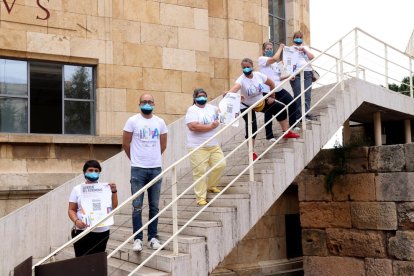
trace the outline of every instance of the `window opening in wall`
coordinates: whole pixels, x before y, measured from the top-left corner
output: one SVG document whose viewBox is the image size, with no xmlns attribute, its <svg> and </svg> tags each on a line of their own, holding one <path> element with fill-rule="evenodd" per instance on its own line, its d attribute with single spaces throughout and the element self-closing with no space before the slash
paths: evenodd
<svg viewBox="0 0 414 276">
<path fill-rule="evenodd" d="M 23 133 L 28 131 L 28 84 L 27 63 L 24 61 L 10 60 L 0 59 L 0 132 Z"/>
<path fill-rule="evenodd" d="M 268 0 L 269 22 L 269 41 L 273 42 L 275 48 L 281 43 L 286 44 L 286 28 L 285 5 L 285 0 Z"/>
<path fill-rule="evenodd" d="M 93 66 L 73 65 L 46 62 L 28 61 L 5 59 L 0 59 L 0 132 L 21 133 L 73 134 L 80 134 L 91 135 L 95 134 L 95 91 L 94 70 Z"/>
<path fill-rule="evenodd" d="M 62 115 L 62 66 L 58 64 L 54 64 L 31 62 L 30 67 L 30 133 L 46 133 L 51 134 L 62 133 L 62 125 L 61 121 Z"/>
</svg>

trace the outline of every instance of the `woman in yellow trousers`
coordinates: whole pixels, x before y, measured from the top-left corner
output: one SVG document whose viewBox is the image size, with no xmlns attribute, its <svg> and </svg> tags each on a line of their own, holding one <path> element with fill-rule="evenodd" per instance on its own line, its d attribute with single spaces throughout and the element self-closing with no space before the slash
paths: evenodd
<svg viewBox="0 0 414 276">
<path fill-rule="evenodd" d="M 198 180 L 210 168 L 219 163 L 212 172 L 197 183 L 194 188 L 195 193 L 198 205 L 203 206 L 207 204 L 207 192 L 217 193 L 221 192 L 217 187 L 221 180 L 225 167 L 224 155 L 217 140 L 214 139 L 191 155 L 190 160 L 193 170 L 193 177 L 194 181 Z M 218 108 L 207 103 L 207 94 L 202 88 L 194 89 L 193 98 L 193 105 L 187 111 L 185 121 L 188 128 L 187 137 L 187 147 L 190 151 L 203 143 L 217 132 L 219 124 L 218 117 Z"/>
</svg>

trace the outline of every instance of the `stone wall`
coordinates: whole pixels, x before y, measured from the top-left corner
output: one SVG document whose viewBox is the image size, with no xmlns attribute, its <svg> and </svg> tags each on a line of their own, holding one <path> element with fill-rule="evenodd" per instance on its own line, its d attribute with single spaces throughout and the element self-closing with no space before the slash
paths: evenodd
<svg viewBox="0 0 414 276">
<path fill-rule="evenodd" d="M 295 181 L 299 186 L 299 195 L 305 275 L 331 276 L 358 275 L 372 276 L 387 275 L 414 275 L 414 148 L 413 144 L 376 147 L 365 147 L 350 149 L 322 150 Z M 326 175 L 331 175 L 333 182 L 331 192 L 327 192 Z M 332 175 L 334 171 L 344 173 Z"/>
<path fill-rule="evenodd" d="M 24 205 L 69 180 L 82 173 L 83 164 L 86 160 L 93 159 L 103 161 L 113 156 L 121 151 L 121 141 L 120 137 L 105 138 L 80 136 L 42 135 L 3 135 L 0 140 L 0 217 L 1 217 Z"/>
</svg>

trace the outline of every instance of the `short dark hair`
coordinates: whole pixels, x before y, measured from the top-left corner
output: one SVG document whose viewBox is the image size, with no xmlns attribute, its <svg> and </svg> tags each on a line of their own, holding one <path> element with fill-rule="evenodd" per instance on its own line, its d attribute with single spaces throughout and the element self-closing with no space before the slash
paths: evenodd
<svg viewBox="0 0 414 276">
<path fill-rule="evenodd" d="M 92 167 L 93 168 L 98 168 L 100 172 L 102 171 L 101 167 L 98 161 L 96 160 L 90 160 L 86 161 L 83 167 L 83 172 L 85 173 L 87 169 Z"/>
</svg>

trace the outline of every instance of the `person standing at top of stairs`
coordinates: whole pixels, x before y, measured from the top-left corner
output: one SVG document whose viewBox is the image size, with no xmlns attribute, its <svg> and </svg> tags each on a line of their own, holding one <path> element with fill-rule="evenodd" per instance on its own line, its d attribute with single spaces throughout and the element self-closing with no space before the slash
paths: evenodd
<svg viewBox="0 0 414 276">
<path fill-rule="evenodd" d="M 252 105 L 259 102 L 253 110 L 259 112 L 272 114 L 266 118 L 269 120 L 278 113 L 276 117 L 283 131 L 288 130 L 289 126 L 287 118 L 287 112 L 283 103 L 276 101 L 274 92 L 265 101 L 263 98 L 263 93 L 265 89 L 265 85 L 269 86 L 271 91 L 275 88 L 274 82 L 264 74 L 253 70 L 253 61 L 249 58 L 244 58 L 241 62 L 241 66 L 243 73 L 236 81 L 234 85 L 228 92 L 235 93 L 240 89 L 241 95 L 241 108 L 240 112 L 242 113 Z M 274 137 L 271 124 L 267 124 L 265 127 L 266 133 L 266 139 L 270 140 Z M 257 125 L 255 113 L 252 110 L 252 131 L 254 134 L 257 130 Z M 248 117 L 246 113 L 243 117 L 245 124 L 245 138 L 248 139 Z M 288 131 L 284 136 L 285 139 L 292 138 L 300 138 L 298 134 Z M 253 160 L 257 160 L 257 154 L 253 151 Z M 254 145 L 254 141 L 256 134 L 253 137 L 253 147 Z"/>
<path fill-rule="evenodd" d="M 140 112 L 127 120 L 123 130 L 123 148 L 126 154 L 131 161 L 131 191 L 133 195 L 160 174 L 162 170 L 162 154 L 165 150 L 167 146 L 167 127 L 164 120 L 152 114 L 155 104 L 153 96 L 149 94 L 143 94 L 140 98 L 139 108 Z M 149 206 L 149 221 L 159 213 L 159 202 L 162 179 L 157 180 L 147 191 Z M 144 197 L 144 192 L 132 201 L 133 210 L 132 215 L 133 231 L 135 234 L 142 226 L 142 209 Z M 148 247 L 155 250 L 160 248 L 161 245 L 157 235 L 158 219 L 156 219 L 148 226 Z M 140 252 L 143 248 L 143 232 L 141 231 L 135 235 L 134 240 L 133 251 Z"/>
<path fill-rule="evenodd" d="M 203 206 L 207 204 L 207 192 L 219 193 L 220 191 L 217 186 L 221 180 L 226 164 L 225 165 L 224 155 L 220 146 L 217 140 L 215 138 L 190 156 L 190 161 L 192 168 L 194 182 L 203 176 L 210 166 L 211 167 L 219 163 L 209 175 L 207 181 L 205 177 L 195 185 L 194 190 L 197 202 L 199 206 Z M 187 137 L 187 147 L 189 151 L 197 147 L 216 134 L 219 125 L 218 116 L 218 108 L 207 103 L 207 94 L 202 87 L 194 90 L 193 97 L 193 105 L 188 108 L 185 118 L 185 122 L 188 128 Z"/>
<path fill-rule="evenodd" d="M 294 65 L 296 71 L 307 64 L 311 60 L 315 57 L 313 54 L 303 46 L 303 35 L 301 31 L 296 31 L 293 36 L 293 41 L 294 45 L 292 46 L 297 52 L 298 59 L 296 65 Z M 312 70 L 313 70 L 311 65 L 307 65 L 304 69 L 304 90 L 308 89 L 304 94 L 305 98 L 305 113 L 310 109 L 311 101 L 312 78 L 313 76 Z M 301 94 L 301 85 L 300 74 L 297 74 L 290 82 L 295 98 Z M 300 97 L 295 101 L 297 111 L 296 112 L 296 120 L 299 120 L 302 116 L 302 109 Z M 306 118 L 308 120 L 314 120 L 313 116 L 307 113 Z"/>
</svg>

